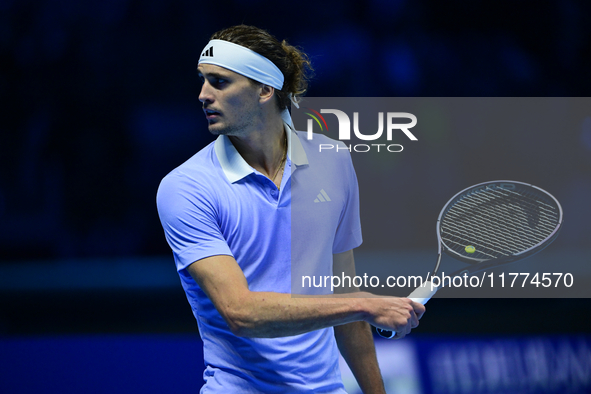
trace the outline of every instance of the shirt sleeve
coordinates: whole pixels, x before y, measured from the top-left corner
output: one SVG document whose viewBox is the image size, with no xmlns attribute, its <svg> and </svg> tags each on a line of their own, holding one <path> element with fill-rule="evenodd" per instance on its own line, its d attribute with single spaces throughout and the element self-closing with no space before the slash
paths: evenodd
<svg viewBox="0 0 591 394">
<path fill-rule="evenodd" d="M 362 236 L 360 218 L 359 193 L 358 182 L 351 158 L 350 154 L 343 148 L 347 154 L 342 156 L 347 158 L 342 165 L 344 167 L 343 176 L 343 181 L 346 182 L 344 186 L 346 195 L 345 203 L 336 232 L 333 244 L 333 254 L 341 253 L 355 248 L 361 245 L 362 241 Z"/>
<path fill-rule="evenodd" d="M 221 231 L 217 217 L 215 206 L 215 198 L 207 188 L 199 185 L 194 181 L 180 174 L 173 173 L 166 176 L 160 184 L 157 195 L 157 208 L 164 231 L 166 239 L 174 254 L 176 267 L 179 272 L 185 269 L 194 262 L 204 258 L 216 255 L 233 255 Z"/>
</svg>

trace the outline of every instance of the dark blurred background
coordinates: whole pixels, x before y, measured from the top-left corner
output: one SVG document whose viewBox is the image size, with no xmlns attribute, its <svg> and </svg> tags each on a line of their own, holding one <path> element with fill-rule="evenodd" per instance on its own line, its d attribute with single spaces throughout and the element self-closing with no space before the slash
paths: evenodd
<svg viewBox="0 0 591 394">
<path fill-rule="evenodd" d="M 213 32 L 238 23 L 257 25 L 303 48 L 310 56 L 317 73 L 307 95 L 320 97 L 463 96 L 588 96 L 591 91 L 591 2 L 581 0 L 561 1 L 338 1 L 282 3 L 261 0 L 204 2 L 184 0 L 108 0 L 97 2 L 62 0 L 0 0 L 0 337 L 5 356 L 24 351 L 14 344 L 29 338 L 100 335 L 172 335 L 190 341 L 199 334 L 175 272 L 172 256 L 161 229 L 155 206 L 155 194 L 162 177 L 214 139 L 207 131 L 198 100 L 200 84 L 195 71 L 199 54 Z M 572 300 L 434 300 L 427 321 L 418 329 L 418 334 L 589 334 L 591 326 L 586 318 L 591 302 Z M 571 184 L 573 197 L 591 198 L 591 126 L 573 136 L 576 173 Z M 414 227 L 414 235 L 391 240 L 393 248 L 408 249 L 407 239 L 413 239 L 412 248 L 433 248 L 432 223 Z M 576 247 L 588 247 L 591 230 L 586 221 L 577 220 L 568 233 L 576 235 Z M 558 161 L 556 172 L 572 173 L 573 161 Z M 195 379 L 200 385 L 199 356 L 195 352 Z M 14 361 L 0 354 L 4 367 Z"/>
</svg>

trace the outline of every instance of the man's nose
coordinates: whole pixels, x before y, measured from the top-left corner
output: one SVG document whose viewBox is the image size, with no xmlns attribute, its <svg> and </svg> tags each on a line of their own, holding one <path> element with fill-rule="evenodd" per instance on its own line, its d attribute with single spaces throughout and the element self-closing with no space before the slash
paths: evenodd
<svg viewBox="0 0 591 394">
<path fill-rule="evenodd" d="M 206 82 L 203 83 L 199 96 L 199 100 L 203 103 L 208 102 L 212 102 L 213 98 L 211 92 L 211 86 Z"/>
</svg>

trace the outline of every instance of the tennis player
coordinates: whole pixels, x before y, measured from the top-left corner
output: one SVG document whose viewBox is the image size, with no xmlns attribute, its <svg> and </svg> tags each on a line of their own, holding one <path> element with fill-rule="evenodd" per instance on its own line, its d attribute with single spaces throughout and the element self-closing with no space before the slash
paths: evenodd
<svg viewBox="0 0 591 394">
<path fill-rule="evenodd" d="M 354 297 L 338 294 L 301 297 L 291 296 L 293 267 L 310 267 L 319 274 L 344 273 L 355 276 L 353 251 L 361 242 L 357 183 L 349 152 L 318 152 L 318 143 L 336 142 L 320 135 L 311 140 L 294 130 L 287 107 L 306 91 L 310 63 L 304 53 L 258 28 L 241 25 L 216 32 L 205 47 L 199 60 L 198 73 L 203 83 L 199 98 L 211 133 L 218 138 L 162 179 L 157 196 L 158 209 L 167 240 L 172 249 L 179 276 L 197 322 L 204 345 L 205 364 L 203 393 L 345 393 L 338 365 L 339 349 L 365 393 L 385 393 L 369 324 L 396 331 L 399 339 L 415 328 L 425 310 L 423 306 L 406 298 L 380 297 L 359 291 Z M 298 212 L 297 225 L 309 229 L 296 234 L 292 228 L 292 212 Z M 325 195 L 323 203 L 318 203 L 317 194 Z"/>
</svg>

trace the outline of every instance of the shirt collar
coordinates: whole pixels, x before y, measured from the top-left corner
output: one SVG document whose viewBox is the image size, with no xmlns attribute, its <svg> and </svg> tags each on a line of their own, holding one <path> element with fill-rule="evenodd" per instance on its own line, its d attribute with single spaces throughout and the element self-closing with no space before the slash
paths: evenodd
<svg viewBox="0 0 591 394">
<path fill-rule="evenodd" d="M 219 135 L 214 144 L 214 150 L 223 171 L 230 183 L 234 183 L 254 172 L 254 170 L 242 157 L 235 148 L 229 139 L 226 135 Z M 284 122 L 284 127 L 287 133 L 288 155 L 289 160 L 297 166 L 308 164 L 307 156 L 299 139 L 296 131 Z"/>
</svg>

